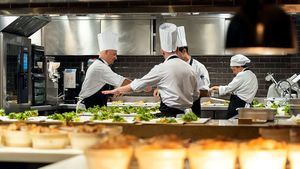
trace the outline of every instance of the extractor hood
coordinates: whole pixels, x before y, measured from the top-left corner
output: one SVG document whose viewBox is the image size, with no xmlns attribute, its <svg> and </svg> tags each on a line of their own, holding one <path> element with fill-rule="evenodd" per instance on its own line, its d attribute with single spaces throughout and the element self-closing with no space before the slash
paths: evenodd
<svg viewBox="0 0 300 169">
<path fill-rule="evenodd" d="M 51 21 L 50 17 L 44 16 L 21 16 L 17 17 L 13 16 L 6 16 L 4 17 L 0 17 L 0 28 L 1 32 L 4 32 L 13 34 L 21 36 L 29 37 L 41 28 Z"/>
</svg>

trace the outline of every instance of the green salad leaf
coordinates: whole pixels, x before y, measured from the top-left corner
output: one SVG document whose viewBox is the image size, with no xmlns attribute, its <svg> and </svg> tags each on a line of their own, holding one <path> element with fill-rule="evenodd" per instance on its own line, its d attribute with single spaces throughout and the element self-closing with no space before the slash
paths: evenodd
<svg viewBox="0 0 300 169">
<path fill-rule="evenodd" d="M 186 114 L 182 116 L 182 120 L 185 122 L 197 121 L 198 119 L 197 115 L 192 112 L 190 112 L 186 113 Z"/>
<path fill-rule="evenodd" d="M 111 122 L 127 122 L 124 118 L 118 115 L 114 115 L 116 116 L 113 116 L 113 121 Z"/>
</svg>

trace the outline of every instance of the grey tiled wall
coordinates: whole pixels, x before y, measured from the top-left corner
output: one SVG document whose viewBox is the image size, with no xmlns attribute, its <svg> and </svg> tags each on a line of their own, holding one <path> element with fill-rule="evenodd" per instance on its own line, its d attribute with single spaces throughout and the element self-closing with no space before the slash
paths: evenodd
<svg viewBox="0 0 300 169">
<path fill-rule="evenodd" d="M 266 82 L 264 79 L 268 72 L 273 72 L 276 80 L 286 79 L 291 76 L 295 73 L 300 74 L 300 56 L 298 53 L 297 55 L 279 56 L 249 56 L 250 60 L 252 61 L 251 68 L 256 75 L 259 81 L 259 88 L 257 96 L 262 97 L 266 96 L 267 92 L 270 82 Z M 114 71 L 122 75 L 131 79 L 139 78 L 146 74 L 153 66 L 162 62 L 164 57 L 160 56 L 118 56 L 118 60 L 113 66 Z M 208 70 L 210 75 L 211 85 L 222 85 L 226 84 L 230 82 L 234 76 L 231 71 L 229 66 L 230 56 L 195 56 L 193 57 L 202 63 L 206 66 Z M 98 56 L 60 56 L 55 58 L 61 62 L 61 66 L 60 70 L 63 70 L 65 68 L 80 68 L 80 62 L 87 62 L 88 58 L 96 57 Z"/>
</svg>

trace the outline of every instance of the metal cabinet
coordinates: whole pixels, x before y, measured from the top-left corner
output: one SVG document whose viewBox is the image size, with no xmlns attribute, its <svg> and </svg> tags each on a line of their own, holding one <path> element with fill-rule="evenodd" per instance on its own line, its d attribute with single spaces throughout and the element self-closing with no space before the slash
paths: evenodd
<svg viewBox="0 0 300 169">
<path fill-rule="evenodd" d="M 95 55 L 99 53 L 99 49 L 98 45 L 97 36 L 100 32 L 111 31 L 116 33 L 119 35 L 118 54 L 121 55 L 148 55 L 152 54 L 151 31 L 151 19 L 111 19 L 87 17 L 75 17 L 71 18 L 66 16 L 62 16 L 64 17 L 53 18 L 51 23 L 48 24 L 43 30 L 43 36 L 46 55 Z"/>
<path fill-rule="evenodd" d="M 101 20 L 101 32 L 110 31 L 117 33 L 119 36 L 118 54 L 123 55 L 150 55 L 152 50 L 151 41 L 151 20 L 149 19 L 132 20 L 130 19 L 113 19 L 109 20 Z"/>
<path fill-rule="evenodd" d="M 100 20 L 89 18 L 83 18 L 85 19 L 77 18 L 73 19 L 66 16 L 58 19 L 53 19 L 48 25 L 44 27 L 43 32 L 44 43 L 45 49 L 45 54 L 48 55 L 97 55 L 99 52 L 97 37 L 97 34 L 101 32 L 100 25 Z"/>
<path fill-rule="evenodd" d="M 224 52 L 225 37 L 226 33 L 225 26 L 225 18 L 219 17 L 220 16 L 212 17 L 196 17 L 191 16 L 187 17 L 179 18 L 181 17 L 171 18 L 166 18 L 157 22 L 158 23 L 156 29 L 158 33 L 160 23 L 166 22 L 173 23 L 178 26 L 184 26 L 185 28 L 186 36 L 190 54 L 195 55 L 223 55 L 225 51 Z M 159 35 L 156 38 L 156 51 L 160 51 Z"/>
</svg>

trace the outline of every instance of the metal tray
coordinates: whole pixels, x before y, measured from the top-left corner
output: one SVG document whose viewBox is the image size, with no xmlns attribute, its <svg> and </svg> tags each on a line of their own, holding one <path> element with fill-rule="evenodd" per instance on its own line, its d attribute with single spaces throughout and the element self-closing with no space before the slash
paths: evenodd
<svg viewBox="0 0 300 169">
<path fill-rule="evenodd" d="M 261 120 L 274 121 L 274 118 L 277 110 L 275 109 L 257 108 L 240 108 L 238 109 L 239 119 L 244 119 Z"/>
</svg>

